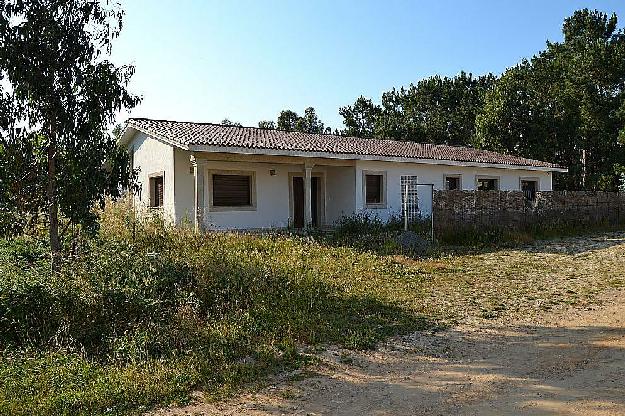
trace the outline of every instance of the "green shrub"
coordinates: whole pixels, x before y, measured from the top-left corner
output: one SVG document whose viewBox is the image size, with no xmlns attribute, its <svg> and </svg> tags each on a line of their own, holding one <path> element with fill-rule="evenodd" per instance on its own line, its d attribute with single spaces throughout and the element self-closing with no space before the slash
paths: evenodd
<svg viewBox="0 0 625 416">
<path fill-rule="evenodd" d="M 336 246 L 345 246 L 374 252 L 381 255 L 390 255 L 397 254 L 413 256 L 427 254 L 432 248 L 428 242 L 431 236 L 430 218 L 412 221 L 408 225 L 408 231 L 423 243 L 415 247 L 403 246 L 400 241 L 404 231 L 404 223 L 400 215 L 393 215 L 384 221 L 378 217 L 367 212 L 363 212 L 340 218 L 334 226 L 330 234 L 320 236 L 321 241 Z"/>
<path fill-rule="evenodd" d="M 428 326 L 424 318 L 385 299 L 354 291 L 352 276 L 367 276 L 385 269 L 386 262 L 375 256 L 345 248 L 328 248 L 308 238 L 292 236 L 256 236 L 225 233 L 196 234 L 189 230 L 170 227 L 158 218 L 139 219 L 116 204 L 103 213 L 100 232 L 96 237 L 83 239 L 74 253 L 66 258 L 58 274 L 51 273 L 45 242 L 23 238 L 0 241 L 0 346 L 4 351 L 0 371 L 6 373 L 4 392 L 30 391 L 28 398 L 0 394 L 0 413 L 7 409 L 13 414 L 89 414 L 126 412 L 141 406 L 177 400 L 196 387 L 223 393 L 268 371 L 299 364 L 298 346 L 327 342 L 367 349 L 387 335 Z M 54 372 L 67 375 L 67 385 L 56 384 Z M 146 382 L 130 382 L 128 378 L 146 377 Z M 107 384 L 113 384 L 110 394 L 101 393 Z"/>
</svg>

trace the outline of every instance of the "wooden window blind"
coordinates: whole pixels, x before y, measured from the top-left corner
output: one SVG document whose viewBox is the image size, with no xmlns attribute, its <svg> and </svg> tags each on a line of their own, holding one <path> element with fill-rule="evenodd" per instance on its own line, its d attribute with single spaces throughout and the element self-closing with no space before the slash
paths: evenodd
<svg viewBox="0 0 625 416">
<path fill-rule="evenodd" d="M 164 198 L 164 183 L 163 176 L 154 177 L 150 178 L 150 197 L 151 207 L 162 207 Z"/>
<path fill-rule="evenodd" d="M 250 175 L 213 174 L 212 177 L 212 205 L 218 207 L 231 207 L 252 206 L 251 184 L 252 180 Z"/>
<path fill-rule="evenodd" d="M 383 175 L 365 175 L 366 183 L 365 187 L 366 199 L 366 204 L 378 204 L 382 203 L 383 181 Z"/>
</svg>

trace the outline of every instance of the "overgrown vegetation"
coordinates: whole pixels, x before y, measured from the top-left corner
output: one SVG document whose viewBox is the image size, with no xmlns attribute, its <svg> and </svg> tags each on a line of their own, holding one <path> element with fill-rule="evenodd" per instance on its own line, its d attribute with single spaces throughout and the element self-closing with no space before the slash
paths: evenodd
<svg viewBox="0 0 625 416">
<path fill-rule="evenodd" d="M 591 222 L 573 222 L 564 217 L 555 217 L 551 213 L 549 217 L 537 216 L 517 227 L 498 225 L 496 219 L 484 224 L 465 222 L 457 222 L 449 223 L 439 222 L 435 224 L 434 241 L 431 241 L 431 223 L 429 217 L 408 223 L 408 232 L 404 232 L 404 221 L 398 216 L 392 216 L 386 221 L 365 212 L 343 217 L 336 223 L 331 231 L 313 236 L 319 241 L 332 246 L 342 246 L 371 251 L 379 255 L 404 255 L 410 257 L 439 256 L 458 247 L 473 249 L 512 247 L 540 240 L 572 236 L 589 235 L 599 232 L 619 231 L 625 229 L 625 224 L 617 221 Z"/>
<path fill-rule="evenodd" d="M 236 390 L 244 383 L 262 380 L 269 373 L 302 365 L 307 354 L 327 342 L 351 348 L 372 348 L 379 339 L 409 331 L 442 326 L 470 318 L 489 318 L 526 316 L 557 304 L 588 302 L 603 287 L 622 285 L 625 267 L 620 260 L 625 252 L 622 234 L 600 241 L 579 253 L 553 248 L 575 246 L 575 240 L 565 240 L 552 247 L 539 246 L 480 255 L 440 256 L 435 259 L 416 260 L 402 256 L 382 256 L 357 248 L 324 244 L 309 237 L 215 233 L 198 235 L 188 230 L 170 228 L 156 218 L 136 221 L 121 204 L 110 206 L 102 215 L 99 235 L 69 244 L 58 274 L 51 272 L 45 243 L 35 236 L 0 240 L 0 414 L 112 414 L 135 413 L 155 405 L 185 402 L 194 388 L 207 391 L 209 397 L 218 397 Z"/>
<path fill-rule="evenodd" d="M 362 212 L 340 218 L 329 233 L 323 233 L 315 237 L 321 242 L 335 246 L 344 246 L 362 250 L 368 250 L 380 255 L 400 254 L 410 256 L 424 255 L 431 254 L 435 246 L 431 241 L 431 225 L 430 218 L 412 221 L 408 225 L 408 231 L 404 231 L 404 223 L 400 215 L 396 215 L 384 220 L 367 212 Z"/>
</svg>

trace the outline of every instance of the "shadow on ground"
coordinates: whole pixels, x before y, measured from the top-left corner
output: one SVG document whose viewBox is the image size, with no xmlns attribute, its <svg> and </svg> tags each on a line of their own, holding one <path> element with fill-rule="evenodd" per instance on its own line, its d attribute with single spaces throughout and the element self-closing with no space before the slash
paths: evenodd
<svg viewBox="0 0 625 416">
<path fill-rule="evenodd" d="M 302 414 L 307 415 L 484 415 L 519 414 L 532 415 L 559 414 L 591 416 L 625 414 L 625 309 L 621 306 L 625 300 L 625 292 L 618 292 L 618 298 L 607 307 L 564 314 L 539 324 L 507 326 L 489 325 L 460 327 L 450 330 L 433 333 L 420 332 L 392 339 L 378 346 L 378 350 L 361 352 L 331 348 L 321 354 L 321 362 L 310 377 L 291 377 L 290 381 L 280 381 L 258 393 L 245 395 L 228 402 L 212 405 L 202 404 L 187 409 L 163 410 L 158 414 L 253 415 Z"/>
<path fill-rule="evenodd" d="M 605 326 L 574 328 L 559 328 L 535 326 L 524 326 L 473 331 L 453 330 L 434 335 L 413 335 L 385 345 L 381 350 L 369 354 L 330 350 L 325 353 L 326 365 L 323 376 L 310 378 L 295 385 L 290 393 L 297 398 L 273 404 L 260 404 L 256 409 L 263 413 L 278 414 L 288 413 L 345 415 L 456 414 L 625 414 L 625 329 Z"/>
</svg>

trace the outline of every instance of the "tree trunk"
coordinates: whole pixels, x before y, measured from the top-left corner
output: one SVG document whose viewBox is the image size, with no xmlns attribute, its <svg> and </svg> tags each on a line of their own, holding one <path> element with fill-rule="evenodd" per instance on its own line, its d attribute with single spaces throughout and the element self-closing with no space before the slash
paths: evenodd
<svg viewBox="0 0 625 416">
<path fill-rule="evenodd" d="M 50 136 L 47 155 L 48 161 L 48 175 L 47 194 L 48 204 L 49 226 L 49 238 L 51 253 L 51 263 L 52 271 L 57 271 L 59 267 L 60 255 L 59 227 L 58 214 L 58 199 L 57 192 L 56 169 L 56 137 L 53 132 Z"/>
</svg>

